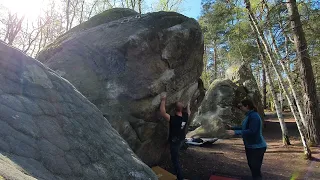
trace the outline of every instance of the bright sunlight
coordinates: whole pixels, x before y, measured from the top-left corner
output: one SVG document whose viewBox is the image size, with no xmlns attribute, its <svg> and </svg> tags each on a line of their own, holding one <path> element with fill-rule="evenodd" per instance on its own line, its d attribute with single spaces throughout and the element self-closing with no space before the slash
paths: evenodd
<svg viewBox="0 0 320 180">
<path fill-rule="evenodd" d="M 37 18 L 40 15 L 42 6 L 43 7 L 45 7 L 46 3 L 46 0 L 0 0 L 0 5 L 1 5 L 6 8 L 12 13 L 16 13 L 20 16 L 25 16 L 26 19 L 33 20 Z"/>
</svg>

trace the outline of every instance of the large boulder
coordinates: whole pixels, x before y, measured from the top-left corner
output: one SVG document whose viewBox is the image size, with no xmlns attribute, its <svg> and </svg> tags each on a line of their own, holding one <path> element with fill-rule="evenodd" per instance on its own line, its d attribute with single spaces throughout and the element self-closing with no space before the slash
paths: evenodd
<svg viewBox="0 0 320 180">
<path fill-rule="evenodd" d="M 89 20 L 91 21 L 86 21 L 79 25 L 74 27 L 61 36 L 58 37 L 55 41 L 55 43 L 50 44 L 47 46 L 45 51 L 42 51 L 41 55 L 38 57 L 41 59 L 45 58 L 47 56 L 53 56 L 50 54 L 45 54 L 48 53 L 55 52 L 55 50 L 57 50 L 56 44 L 57 45 L 61 43 L 74 35 L 75 35 L 80 32 L 97 26 L 106 23 L 126 17 L 133 16 L 137 16 L 138 14 L 137 12 L 131 9 L 123 8 L 116 8 L 105 11 L 104 12 L 94 16 Z"/>
<path fill-rule="evenodd" d="M 225 136 L 225 128 L 226 124 L 235 125 L 239 125 L 244 117 L 243 112 L 237 108 L 237 104 L 246 97 L 246 93 L 244 89 L 238 86 L 229 79 L 218 79 L 213 81 L 206 93 L 206 94 L 192 123 L 192 126 L 197 127 L 195 130 L 187 134 L 188 137 L 216 137 L 220 138 Z"/>
<path fill-rule="evenodd" d="M 112 125 L 130 145 L 130 146 L 144 162 L 150 165 L 155 164 L 159 161 L 166 147 L 168 130 L 168 124 L 160 118 L 158 112 L 161 92 L 167 92 L 167 110 L 170 111 L 175 101 L 181 101 L 187 105 L 188 101 L 197 99 L 203 93 L 198 82 L 203 66 L 202 58 L 203 54 L 203 39 L 201 30 L 197 21 L 174 12 L 158 12 L 144 15 L 134 15 L 118 19 L 93 27 L 74 33 L 67 33 L 41 53 L 37 58 L 68 80 L 93 103 L 100 109 Z M 107 10 L 104 14 L 110 16 Z"/>
<path fill-rule="evenodd" d="M 248 67 L 248 64 L 244 63 L 240 64 L 235 64 L 229 67 L 226 72 L 226 78 L 227 78 L 233 81 L 236 85 L 244 87 L 247 93 L 247 98 L 252 100 L 254 104 L 257 109 L 257 111 L 260 115 L 263 120 L 264 116 L 264 108 L 261 97 L 260 91 L 258 87 L 257 83 L 252 73 L 252 71 L 250 67 Z"/>
<path fill-rule="evenodd" d="M 43 179 L 50 180 L 65 179 L 70 180 L 85 179 L 157 179 L 156 175 L 133 152 L 125 141 L 103 116 L 100 110 L 85 98 L 73 85 L 39 62 L 17 50 L 0 43 L 0 162 L 0 179 L 16 179 L 20 180 L 33 179 Z"/>
<path fill-rule="evenodd" d="M 189 137 L 226 137 L 225 130 L 227 124 L 236 126 L 240 126 L 241 122 L 244 118 L 243 112 L 238 109 L 237 106 L 242 100 L 247 99 L 251 99 L 255 105 L 262 119 L 264 114 L 263 107 L 261 101 L 261 96 L 256 82 L 252 74 L 251 69 L 244 64 L 239 65 L 235 64 L 228 68 L 226 72 L 226 79 L 218 79 L 213 82 L 206 93 L 204 100 L 202 102 L 198 112 L 195 117 L 191 125 L 197 128 L 191 132 L 186 135 Z"/>
</svg>

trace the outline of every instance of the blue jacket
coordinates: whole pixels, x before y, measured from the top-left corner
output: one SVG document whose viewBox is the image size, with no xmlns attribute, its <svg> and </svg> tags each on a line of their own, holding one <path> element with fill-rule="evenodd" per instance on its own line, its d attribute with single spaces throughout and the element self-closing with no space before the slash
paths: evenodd
<svg viewBox="0 0 320 180">
<path fill-rule="evenodd" d="M 252 110 L 248 112 L 247 111 L 246 116 L 242 123 L 242 127 L 234 127 L 232 128 L 235 132 L 236 135 L 242 135 L 243 141 L 246 148 L 251 148 L 255 149 L 258 148 L 262 148 L 267 147 L 267 145 L 262 135 L 262 121 L 259 114 L 256 112 Z"/>
</svg>

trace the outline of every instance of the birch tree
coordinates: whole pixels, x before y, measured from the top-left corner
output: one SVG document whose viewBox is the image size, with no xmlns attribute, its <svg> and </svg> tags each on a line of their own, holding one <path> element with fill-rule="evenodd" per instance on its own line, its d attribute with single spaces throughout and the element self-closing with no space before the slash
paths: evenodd
<svg viewBox="0 0 320 180">
<path fill-rule="evenodd" d="M 263 49 L 260 41 L 258 37 L 257 38 L 257 43 L 261 57 L 261 60 L 263 68 L 265 72 L 266 77 L 269 84 L 270 89 L 274 105 L 275 105 L 276 112 L 280 125 L 282 133 L 282 137 L 283 145 L 289 145 L 291 144 L 290 141 L 286 124 L 285 123 L 282 111 L 282 107 L 278 100 L 277 99 L 276 91 L 275 90 L 274 85 L 270 72 L 269 66 L 267 61 L 266 56 Z"/>
<path fill-rule="evenodd" d="M 291 110 L 296 121 L 297 126 L 300 134 L 304 149 L 304 153 L 306 158 L 309 159 L 311 158 L 311 151 L 307 143 L 306 135 L 306 131 L 305 127 L 301 121 L 299 115 L 296 111 L 293 104 L 292 98 L 289 97 L 289 93 L 287 89 L 285 88 L 283 79 L 278 68 L 275 60 L 274 60 L 270 46 L 267 41 L 261 29 L 258 25 L 257 21 L 254 14 L 251 9 L 251 5 L 249 0 L 245 0 L 246 9 L 247 9 L 250 21 L 263 45 L 266 53 L 268 57 L 269 61 L 273 68 L 285 93 L 287 97 L 287 99 L 290 105 Z"/>
</svg>

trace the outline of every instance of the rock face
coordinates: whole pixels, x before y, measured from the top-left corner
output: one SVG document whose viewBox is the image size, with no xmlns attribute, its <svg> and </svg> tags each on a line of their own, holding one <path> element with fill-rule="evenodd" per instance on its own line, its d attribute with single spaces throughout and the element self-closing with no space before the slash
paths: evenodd
<svg viewBox="0 0 320 180">
<path fill-rule="evenodd" d="M 202 102 L 198 112 L 193 120 L 192 125 L 198 127 L 198 128 L 191 132 L 187 134 L 188 137 L 192 137 L 196 136 L 201 137 L 224 137 L 225 133 L 225 124 L 239 125 L 244 116 L 243 112 L 242 112 L 237 108 L 237 104 L 246 96 L 246 92 L 243 88 L 239 87 L 229 79 L 218 79 L 213 82 L 210 86 L 206 93 L 204 100 Z"/>
<path fill-rule="evenodd" d="M 141 161 L 133 152 L 124 140 L 102 115 L 101 111 L 84 97 L 75 87 L 39 62 L 25 55 L 17 50 L 0 43 L 0 157 L 0 179 L 44 179 L 48 180 L 65 179 L 157 179 L 152 170 Z"/>
<path fill-rule="evenodd" d="M 191 132 L 186 136 L 190 137 L 194 136 L 205 137 L 225 137 L 225 128 L 226 124 L 236 125 L 240 125 L 245 115 L 236 107 L 242 100 L 247 98 L 253 101 L 262 119 L 263 117 L 263 110 L 260 93 L 258 87 L 250 69 L 243 64 L 241 65 L 234 65 L 228 68 L 226 75 L 227 79 L 215 80 L 210 86 L 203 101 L 202 102 L 198 112 L 195 117 L 193 121 L 192 125 L 198 128 Z"/>
<path fill-rule="evenodd" d="M 139 16 L 135 15 L 113 20 L 75 33 L 68 33 L 50 46 L 39 55 L 38 59 L 67 79 L 83 94 L 102 111 L 112 125 L 130 145 L 130 146 L 144 162 L 150 165 L 157 163 L 161 158 L 166 146 L 168 130 L 167 123 L 159 117 L 158 111 L 160 102 L 160 96 L 161 92 L 167 92 L 167 110 L 170 110 L 175 101 L 181 101 L 186 104 L 191 99 L 196 99 L 199 94 L 198 79 L 201 74 L 203 66 L 202 58 L 203 54 L 203 45 L 202 34 L 199 24 L 194 20 L 173 12 L 158 12 Z M 113 16 L 107 10 L 107 16 Z M 126 12 L 126 9 L 121 9 Z"/>
<path fill-rule="evenodd" d="M 233 65 L 227 69 L 226 74 L 226 78 L 230 79 L 231 80 L 237 85 L 241 87 L 242 86 L 246 90 L 248 98 L 252 100 L 256 108 L 262 119 L 264 118 L 264 110 L 262 102 L 261 97 L 260 91 L 251 70 L 245 63 L 238 65 L 237 64 Z"/>
</svg>

